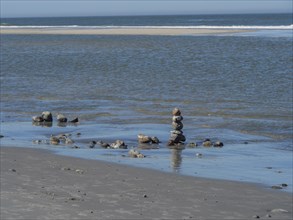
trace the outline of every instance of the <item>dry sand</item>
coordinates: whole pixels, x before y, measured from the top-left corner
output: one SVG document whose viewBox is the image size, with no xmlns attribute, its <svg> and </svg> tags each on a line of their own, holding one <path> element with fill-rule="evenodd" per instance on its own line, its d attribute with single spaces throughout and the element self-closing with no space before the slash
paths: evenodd
<svg viewBox="0 0 293 220">
<path fill-rule="evenodd" d="M 207 29 L 185 28 L 107 28 L 103 29 L 99 28 L 95 29 L 87 28 L 14 28 L 8 28 L 2 27 L 0 31 L 1 34 L 47 34 L 80 35 L 189 35 L 212 34 L 236 33 L 241 32 L 247 32 L 247 30 L 235 29 L 231 30 L 225 29 Z"/>
<path fill-rule="evenodd" d="M 47 151 L 21 148 L 9 148 L 1 147 L 1 220 L 9 219 L 134 219 L 254 219 L 258 216 L 262 219 L 292 219 L 292 194 L 264 188 L 258 185 L 183 176 L 174 174 L 97 161 L 58 156 Z"/>
</svg>

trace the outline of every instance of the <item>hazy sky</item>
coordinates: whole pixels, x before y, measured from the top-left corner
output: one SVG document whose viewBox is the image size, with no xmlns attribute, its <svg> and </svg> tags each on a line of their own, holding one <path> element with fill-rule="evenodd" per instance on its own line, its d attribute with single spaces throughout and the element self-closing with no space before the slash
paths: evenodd
<svg viewBox="0 0 293 220">
<path fill-rule="evenodd" d="M 122 0 L 0 0 L 1 8 L 1 17 L 29 17 L 52 16 L 94 16 L 117 15 L 149 15 L 160 14 L 164 15 L 169 14 L 215 14 L 220 13 L 258 13 L 275 12 L 273 13 L 283 12 L 292 13 L 292 0 L 170 0 L 130 0 L 126 1 Z"/>
</svg>

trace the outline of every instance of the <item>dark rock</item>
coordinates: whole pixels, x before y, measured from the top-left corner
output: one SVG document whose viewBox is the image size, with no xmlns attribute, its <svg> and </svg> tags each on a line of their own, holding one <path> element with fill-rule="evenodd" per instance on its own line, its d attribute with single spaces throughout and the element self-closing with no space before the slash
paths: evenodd
<svg viewBox="0 0 293 220">
<path fill-rule="evenodd" d="M 158 138 L 156 137 L 151 137 L 151 139 L 152 143 L 157 144 L 161 143 L 160 142 Z"/>
<path fill-rule="evenodd" d="M 197 144 L 193 142 L 190 142 L 188 145 L 188 147 L 192 148 L 197 147 Z"/>
<path fill-rule="evenodd" d="M 285 183 L 282 183 L 281 186 L 283 187 L 287 187 L 289 185 Z"/>
<path fill-rule="evenodd" d="M 218 141 L 217 141 L 212 145 L 215 147 L 223 147 L 224 145 L 222 142 Z"/>
<path fill-rule="evenodd" d="M 94 148 L 96 144 L 96 141 L 91 141 L 89 144 L 89 148 Z"/>
<path fill-rule="evenodd" d="M 131 149 L 128 153 L 130 157 L 137 158 L 144 158 L 145 156 L 141 153 L 138 151 L 134 149 Z"/>
<path fill-rule="evenodd" d="M 53 120 L 52 113 L 48 111 L 44 111 L 42 114 L 42 117 L 45 122 L 52 122 Z"/>
<path fill-rule="evenodd" d="M 0 135 L 0 138 L 3 138 L 4 136 L 5 135 Z"/>
<path fill-rule="evenodd" d="M 77 117 L 75 118 L 74 119 L 69 122 L 71 123 L 75 123 L 79 122 L 79 119 Z"/>
<path fill-rule="evenodd" d="M 254 215 L 253 218 L 260 218 L 260 216 L 256 215 Z"/>
<path fill-rule="evenodd" d="M 141 134 L 140 134 L 136 137 L 138 137 L 138 142 L 141 143 L 151 143 L 152 142 L 152 138 L 148 136 Z"/>
<path fill-rule="evenodd" d="M 270 188 L 274 189 L 282 189 L 282 186 L 275 185 Z"/>
</svg>

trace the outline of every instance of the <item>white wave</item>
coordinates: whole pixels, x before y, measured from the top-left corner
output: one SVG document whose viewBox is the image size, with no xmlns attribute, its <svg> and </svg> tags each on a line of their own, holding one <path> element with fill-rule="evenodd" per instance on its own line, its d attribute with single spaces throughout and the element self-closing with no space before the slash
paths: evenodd
<svg viewBox="0 0 293 220">
<path fill-rule="evenodd" d="M 204 25 L 200 26 L 81 26 L 77 25 L 55 26 L 9 26 L 3 25 L 5 26 L 0 26 L 1 29 L 73 29 L 112 29 L 110 28 L 119 29 L 250 29 L 277 30 L 293 30 L 293 24 L 289 25 L 271 26 L 245 26 L 241 25 L 223 26 L 208 26 Z"/>
</svg>

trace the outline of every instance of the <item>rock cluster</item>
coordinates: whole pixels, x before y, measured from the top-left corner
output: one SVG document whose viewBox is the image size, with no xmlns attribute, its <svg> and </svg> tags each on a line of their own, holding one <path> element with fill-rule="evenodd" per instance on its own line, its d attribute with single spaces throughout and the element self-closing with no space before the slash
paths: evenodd
<svg viewBox="0 0 293 220">
<path fill-rule="evenodd" d="M 140 134 L 136 137 L 138 137 L 138 142 L 141 143 L 146 143 L 159 144 L 160 142 L 158 138 L 157 137 L 153 137 L 147 136 L 143 134 Z"/>
<path fill-rule="evenodd" d="M 173 130 L 171 131 L 171 135 L 169 140 L 168 142 L 168 146 L 176 145 L 181 144 L 183 144 L 186 140 L 185 136 L 183 134 L 182 127 L 183 129 L 183 124 L 182 122 L 183 118 L 181 114 L 181 112 L 178 108 L 174 108 L 172 112 L 172 126 Z"/>
<path fill-rule="evenodd" d="M 35 125 L 40 125 L 37 123 L 52 123 L 53 121 L 53 117 L 51 112 L 49 111 L 46 111 L 42 112 L 41 116 L 34 116 L 33 115 L 32 120 Z M 57 113 L 57 122 L 60 123 L 64 123 L 68 122 L 68 119 L 62 114 Z M 79 121 L 78 118 L 74 118 L 73 120 L 69 121 L 71 123 L 77 123 Z"/>
</svg>

